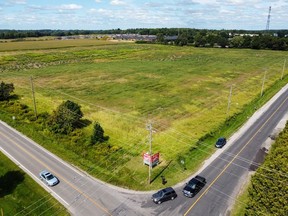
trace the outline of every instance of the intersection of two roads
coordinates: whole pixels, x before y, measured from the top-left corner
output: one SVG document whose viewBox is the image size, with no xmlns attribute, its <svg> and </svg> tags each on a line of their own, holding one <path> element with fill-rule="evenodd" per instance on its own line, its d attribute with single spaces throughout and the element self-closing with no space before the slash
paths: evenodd
<svg viewBox="0 0 288 216">
<path fill-rule="evenodd" d="M 247 177 L 251 166 L 255 157 L 275 127 L 286 114 L 288 110 L 288 89 L 287 85 L 261 109 L 256 112 L 248 122 L 236 133 L 228 140 L 228 144 L 222 149 L 217 150 L 216 152 L 205 164 L 197 174 L 205 177 L 207 181 L 206 186 L 193 198 L 188 198 L 184 197 L 181 191 L 185 183 L 180 183 L 173 187 L 176 191 L 178 196 L 175 200 L 166 202 L 159 205 L 154 204 L 151 199 L 152 192 L 141 192 L 128 190 L 109 185 L 96 179 L 77 169 L 46 150 L 28 138 L 19 133 L 4 123 L 0 121 L 0 150 L 40 184 L 65 206 L 72 215 L 82 216 L 99 215 L 128 216 L 167 215 L 175 216 L 179 215 L 208 216 L 220 216 L 228 215 L 231 205 L 235 199 L 240 187 Z M 42 183 L 38 176 L 39 172 L 44 169 L 49 170 L 60 179 L 60 183 L 54 187 L 48 187 Z"/>
</svg>

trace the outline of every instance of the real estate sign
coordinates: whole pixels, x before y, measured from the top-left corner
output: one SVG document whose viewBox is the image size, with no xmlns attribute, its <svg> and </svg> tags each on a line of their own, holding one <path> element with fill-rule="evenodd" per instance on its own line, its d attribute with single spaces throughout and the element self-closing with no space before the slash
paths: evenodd
<svg viewBox="0 0 288 216">
<path fill-rule="evenodd" d="M 143 163 L 146 165 L 150 165 L 151 162 L 152 167 L 157 165 L 159 162 L 160 154 L 158 153 L 154 153 L 156 154 L 151 155 L 147 152 L 148 153 L 144 153 L 143 156 Z"/>
</svg>

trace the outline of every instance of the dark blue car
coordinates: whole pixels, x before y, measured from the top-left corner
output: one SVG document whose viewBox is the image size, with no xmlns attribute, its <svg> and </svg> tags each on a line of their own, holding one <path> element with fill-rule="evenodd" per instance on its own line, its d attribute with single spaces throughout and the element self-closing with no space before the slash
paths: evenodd
<svg viewBox="0 0 288 216">
<path fill-rule="evenodd" d="M 215 145 L 215 147 L 220 148 L 221 148 L 225 145 L 227 141 L 226 142 L 226 138 L 222 137 L 218 139 Z"/>
</svg>

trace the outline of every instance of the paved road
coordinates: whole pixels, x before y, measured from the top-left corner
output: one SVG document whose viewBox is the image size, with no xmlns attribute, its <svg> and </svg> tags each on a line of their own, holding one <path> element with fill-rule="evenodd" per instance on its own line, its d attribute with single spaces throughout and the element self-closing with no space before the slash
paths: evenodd
<svg viewBox="0 0 288 216">
<path fill-rule="evenodd" d="M 160 205 L 155 205 L 150 198 L 152 193 L 144 193 L 128 191 L 111 186 L 94 179 L 77 170 L 49 152 L 11 128 L 0 122 L 0 150 L 8 156 L 54 196 L 74 215 L 83 215 L 87 216 L 92 215 L 142 216 L 153 215 L 169 215 L 174 216 L 181 215 L 210 216 L 226 215 L 230 205 L 238 190 L 239 182 L 243 181 L 247 176 L 251 163 L 264 142 L 280 120 L 288 110 L 288 89 L 286 88 L 282 95 L 258 118 L 255 121 L 247 130 L 238 137 L 230 139 L 224 149 L 218 150 L 214 156 L 214 160 L 201 170 L 199 174 L 205 176 L 207 180 L 207 184 L 198 195 L 191 199 L 183 196 L 181 192 L 183 184 L 175 186 L 178 196 L 174 201 L 169 201 Z M 60 178 L 61 183 L 56 186 L 49 188 L 39 180 L 38 173 L 43 169 L 48 169 Z"/>
<path fill-rule="evenodd" d="M 286 88 L 282 95 L 270 105 L 269 109 L 252 121 L 256 121 L 248 127 L 246 131 L 241 131 L 242 135 L 232 141 L 225 149 L 221 149 L 222 153 L 204 169 L 199 174 L 207 178 L 207 184 L 195 197 L 191 199 L 183 197 L 181 193 L 183 186 L 176 187 L 176 191 L 180 196 L 172 202 L 167 202 L 158 208 L 157 215 L 171 215 L 210 216 L 220 216 L 229 215 L 231 204 L 234 200 L 239 190 L 239 186 L 248 176 L 251 164 L 265 141 L 279 122 L 288 111 L 288 89 Z M 162 212 L 165 208 L 169 208 L 171 210 Z"/>
<path fill-rule="evenodd" d="M 29 139 L 24 137 L 16 131 L 0 121 L 0 150 L 12 159 L 16 164 L 30 175 L 56 198 L 70 211 L 72 215 L 82 216 L 97 215 L 137 215 L 136 211 L 142 212 L 137 209 L 133 209 L 135 206 L 130 204 L 129 196 L 127 196 L 122 192 L 114 189 L 114 188 L 92 178 L 70 166 L 59 158 L 44 149 Z M 59 184 L 53 187 L 49 187 L 39 180 L 39 172 L 43 169 L 47 169 L 57 176 L 60 180 Z"/>
</svg>

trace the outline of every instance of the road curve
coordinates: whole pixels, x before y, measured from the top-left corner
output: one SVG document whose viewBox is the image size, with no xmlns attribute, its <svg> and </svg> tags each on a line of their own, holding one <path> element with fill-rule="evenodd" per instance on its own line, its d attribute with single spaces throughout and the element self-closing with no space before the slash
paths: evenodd
<svg viewBox="0 0 288 216">
<path fill-rule="evenodd" d="M 181 192 L 184 183 L 180 183 L 174 187 L 179 196 L 173 201 L 169 201 L 157 206 L 150 200 L 151 192 L 138 192 L 126 190 L 109 185 L 93 178 L 70 165 L 4 123 L 0 121 L 0 150 L 4 153 L 48 191 L 64 205 L 72 215 L 83 216 L 101 215 L 134 216 L 161 215 L 174 216 L 181 215 L 210 216 L 227 215 L 231 202 L 235 198 L 240 182 L 247 177 L 251 163 L 264 142 L 281 119 L 287 113 L 288 107 L 288 89 L 287 86 L 265 106 L 265 111 L 258 113 L 249 127 L 246 124 L 243 131 L 229 139 L 227 144 L 224 148 L 217 151 L 213 157 L 215 159 L 210 161 L 197 173 L 207 178 L 207 184 L 194 198 L 190 199 L 183 196 Z M 38 175 L 42 169 L 47 169 L 56 175 L 62 181 L 57 186 L 49 187 L 39 180 Z"/>
<path fill-rule="evenodd" d="M 0 121 L 0 150 L 5 154 L 38 183 L 42 186 L 64 205 L 72 215 L 86 216 L 93 215 L 115 215 L 115 211 L 119 215 L 137 215 L 138 209 L 132 209 L 138 206 L 131 205 L 131 202 L 122 190 L 115 190 L 115 188 L 95 179 L 76 169 L 56 156 L 46 150 L 31 140 L 16 131 L 4 123 Z M 60 183 L 53 187 L 46 186 L 39 178 L 39 172 L 44 169 L 47 169 L 60 179 Z"/>
</svg>

